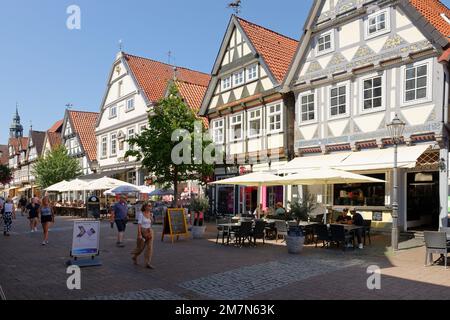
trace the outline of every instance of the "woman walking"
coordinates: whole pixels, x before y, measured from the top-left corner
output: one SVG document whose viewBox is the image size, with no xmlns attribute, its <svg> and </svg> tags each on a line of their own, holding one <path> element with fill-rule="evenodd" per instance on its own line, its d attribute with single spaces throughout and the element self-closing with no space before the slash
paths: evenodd
<svg viewBox="0 0 450 320">
<path fill-rule="evenodd" d="M 49 243 L 48 240 L 48 234 L 50 223 L 54 222 L 54 212 L 53 208 L 50 203 L 49 200 L 48 196 L 47 196 L 42 199 L 42 203 L 41 206 L 39 210 L 41 221 L 41 222 L 43 229 L 44 239 L 42 243 L 43 247 Z"/>
<path fill-rule="evenodd" d="M 11 227 L 13 218 L 14 219 L 16 219 L 16 215 L 15 208 L 13 202 L 11 198 L 8 198 L 4 206 L 3 220 L 4 224 L 4 236 L 10 236 Z"/>
<path fill-rule="evenodd" d="M 152 224 L 154 223 L 154 219 L 152 211 L 152 206 L 149 204 L 144 204 L 142 208 L 142 213 L 138 219 L 138 231 L 137 246 L 133 253 L 132 259 L 135 265 L 138 264 L 137 260 L 138 256 L 142 254 L 145 250 L 144 258 L 146 267 L 150 269 L 155 269 L 151 264 L 153 249 L 153 242 L 154 234 L 152 228 Z"/>
<path fill-rule="evenodd" d="M 38 199 L 34 197 L 31 201 L 31 203 L 27 205 L 26 210 L 28 212 L 30 223 L 30 228 L 32 233 L 38 231 L 37 229 L 39 214 L 40 205 L 38 203 Z"/>
</svg>

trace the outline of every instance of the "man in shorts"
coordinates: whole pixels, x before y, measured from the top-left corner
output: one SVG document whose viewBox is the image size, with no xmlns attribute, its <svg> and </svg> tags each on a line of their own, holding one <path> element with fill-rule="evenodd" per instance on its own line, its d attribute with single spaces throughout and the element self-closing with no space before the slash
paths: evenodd
<svg viewBox="0 0 450 320">
<path fill-rule="evenodd" d="M 116 245 L 119 247 L 123 247 L 125 246 L 123 241 L 126 228 L 126 225 L 128 221 L 128 205 L 125 196 L 121 196 L 119 202 L 113 205 L 111 213 L 111 222 L 115 222 L 116 225 L 118 230 L 118 234 L 117 241 Z"/>
</svg>

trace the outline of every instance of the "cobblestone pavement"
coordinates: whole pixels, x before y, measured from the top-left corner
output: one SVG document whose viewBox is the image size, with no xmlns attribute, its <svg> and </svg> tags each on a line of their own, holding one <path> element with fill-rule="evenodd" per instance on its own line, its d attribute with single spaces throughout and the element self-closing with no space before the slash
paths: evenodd
<svg viewBox="0 0 450 320">
<path fill-rule="evenodd" d="M 446 270 L 441 266 L 424 267 L 425 248 L 415 246 L 401 251 L 394 255 L 387 252 L 386 247 L 390 237 L 373 236 L 373 245 L 360 250 L 324 249 L 306 246 L 300 256 L 288 255 L 285 244 L 270 242 L 253 247 L 240 248 L 215 244 L 215 230 L 213 226 L 208 227 L 207 239 L 202 240 L 182 239 L 173 244 L 167 239 L 161 243 L 161 226 L 155 226 L 156 235 L 153 264 L 156 270 L 145 269 L 141 260 L 141 266 L 133 266 L 130 253 L 135 246 L 136 226 L 129 223 L 125 238 L 126 248 L 115 247 L 116 231 L 111 229 L 107 221 L 102 222 L 100 247 L 102 266 L 82 269 L 82 290 L 68 290 L 66 283 L 68 276 L 65 264 L 69 257 L 71 242 L 73 219 L 66 217 L 58 217 L 55 225 L 51 229 L 49 246 L 41 246 L 42 233 L 29 233 L 26 218 L 19 216 L 13 223 L 13 233 L 11 237 L 0 236 L 0 284 L 8 299 L 56 299 L 133 300 L 144 299 L 148 300 L 253 299 L 257 300 L 290 299 L 448 299 L 450 295 L 450 269 Z M 367 268 L 371 265 L 376 265 L 382 270 L 381 290 L 368 290 L 367 285 Z"/>
</svg>

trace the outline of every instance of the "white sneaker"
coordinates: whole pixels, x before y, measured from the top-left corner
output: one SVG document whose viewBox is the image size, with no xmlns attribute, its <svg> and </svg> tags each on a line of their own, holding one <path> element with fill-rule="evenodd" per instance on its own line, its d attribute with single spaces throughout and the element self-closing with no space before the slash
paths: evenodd
<svg viewBox="0 0 450 320">
<path fill-rule="evenodd" d="M 37 227 L 33 230 L 36 232 L 38 232 L 38 228 Z"/>
<path fill-rule="evenodd" d="M 34 233 L 36 231 L 33 229 L 32 228 L 31 233 Z"/>
<path fill-rule="evenodd" d="M 44 242 L 47 244 L 49 244 L 49 241 L 47 240 Z"/>
<path fill-rule="evenodd" d="M 46 245 L 46 241 L 43 241 L 42 244 L 42 246 L 45 246 Z"/>
<path fill-rule="evenodd" d="M 363 243 L 359 244 L 359 249 L 363 249 L 363 244 L 361 244 Z"/>
</svg>

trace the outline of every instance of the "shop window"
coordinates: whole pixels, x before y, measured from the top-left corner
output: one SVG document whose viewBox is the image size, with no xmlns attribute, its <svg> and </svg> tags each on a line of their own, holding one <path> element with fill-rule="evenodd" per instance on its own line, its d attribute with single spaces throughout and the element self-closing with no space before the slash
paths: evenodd
<svg viewBox="0 0 450 320">
<path fill-rule="evenodd" d="M 340 184 L 334 185 L 334 205 L 345 206 L 385 206 L 386 183 L 362 183 L 360 184 Z M 367 174 L 366 176 L 382 180 L 386 180 L 386 174 Z"/>
</svg>

